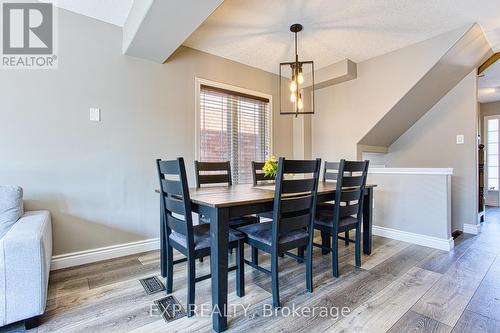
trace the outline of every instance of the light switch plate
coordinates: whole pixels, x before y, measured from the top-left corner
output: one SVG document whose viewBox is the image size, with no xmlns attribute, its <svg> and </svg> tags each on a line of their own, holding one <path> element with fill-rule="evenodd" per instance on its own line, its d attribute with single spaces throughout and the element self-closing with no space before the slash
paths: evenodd
<svg viewBox="0 0 500 333">
<path fill-rule="evenodd" d="M 456 144 L 464 144 L 464 135 L 457 135 L 456 138 Z"/>
<path fill-rule="evenodd" d="M 89 113 L 90 117 L 90 121 L 94 121 L 98 122 L 101 121 L 101 110 L 98 108 L 90 108 L 89 111 L 90 111 Z"/>
</svg>

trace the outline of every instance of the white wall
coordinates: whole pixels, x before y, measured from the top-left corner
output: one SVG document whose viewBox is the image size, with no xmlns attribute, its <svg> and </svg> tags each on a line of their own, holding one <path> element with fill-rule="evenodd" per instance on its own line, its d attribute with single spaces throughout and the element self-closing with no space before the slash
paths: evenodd
<svg viewBox="0 0 500 333">
<path fill-rule="evenodd" d="M 53 215 L 54 255 L 159 237 L 159 199 L 153 190 L 158 187 L 154 162 L 156 158 L 174 158 L 184 155 L 190 176 L 193 181 L 193 162 L 195 155 L 195 76 L 266 93 L 274 96 L 273 144 L 275 154 L 290 157 L 292 153 L 292 118 L 278 116 L 278 76 L 221 58 L 187 48 L 181 48 L 163 65 L 122 55 L 122 31 L 118 27 L 60 9 L 59 16 L 59 68 L 55 70 L 21 71 L 15 70 L 3 71 L 0 75 L 0 151 L 2 155 L 0 166 L 0 184 L 19 184 L 25 189 L 26 209 L 49 209 Z M 102 123 L 89 122 L 89 106 L 102 108 Z"/>
<path fill-rule="evenodd" d="M 476 224 L 477 220 L 477 123 L 478 113 L 476 72 L 474 70 L 393 144 L 389 148 L 387 156 L 387 167 L 414 167 L 453 168 L 452 185 L 452 230 L 463 230 L 463 224 Z M 466 143 L 462 145 L 456 145 L 456 138 L 457 134 L 464 134 Z"/>
</svg>

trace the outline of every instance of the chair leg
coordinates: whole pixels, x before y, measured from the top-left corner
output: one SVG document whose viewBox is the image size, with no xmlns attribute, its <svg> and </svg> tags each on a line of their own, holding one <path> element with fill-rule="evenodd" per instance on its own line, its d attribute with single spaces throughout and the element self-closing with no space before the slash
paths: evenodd
<svg viewBox="0 0 500 333">
<path fill-rule="evenodd" d="M 345 231 L 345 236 L 344 234 L 345 238 L 344 236 L 345 240 L 345 245 L 348 246 L 350 241 L 349 240 L 349 231 Z"/>
<path fill-rule="evenodd" d="M 361 229 L 359 225 L 356 229 L 356 235 L 355 240 L 356 238 L 355 249 L 355 265 L 358 267 L 362 266 L 361 265 Z"/>
<path fill-rule="evenodd" d="M 312 293 L 313 291 L 313 287 L 312 266 L 312 256 L 313 248 L 312 244 L 308 244 L 306 252 L 307 253 L 306 264 L 306 287 L 308 292 Z"/>
<path fill-rule="evenodd" d="M 188 257 L 188 278 L 187 299 L 187 316 L 189 317 L 193 316 L 194 312 L 195 302 L 195 275 L 196 277 L 195 268 L 195 260 L 193 259 L 189 259 Z"/>
<path fill-rule="evenodd" d="M 334 236 L 336 237 L 332 237 L 332 264 L 333 276 L 335 277 L 339 277 L 339 272 L 338 253 L 338 237 Z"/>
<path fill-rule="evenodd" d="M 258 248 L 254 247 L 253 246 L 251 250 L 252 262 L 253 264 L 258 265 Z"/>
<path fill-rule="evenodd" d="M 331 237 L 329 233 L 321 231 L 322 246 L 327 247 L 331 247 L 330 243 L 331 245 L 330 239 Z M 324 249 L 321 250 L 322 254 L 322 255 L 329 254 L 329 251 Z"/>
<path fill-rule="evenodd" d="M 279 290 L 278 271 L 278 260 L 277 253 L 273 253 L 272 255 L 271 266 L 272 284 L 273 306 L 275 308 L 280 308 Z"/>
<path fill-rule="evenodd" d="M 167 272 L 166 281 L 166 291 L 167 295 L 172 293 L 173 285 L 173 248 L 170 246 L 166 246 L 166 262 L 167 260 L 166 267 L 166 274 Z"/>
<path fill-rule="evenodd" d="M 297 260 L 298 263 L 302 263 L 304 262 L 303 258 L 304 260 L 305 247 L 300 247 L 298 248 L 297 249 L 297 255 L 300 259 Z"/>
<path fill-rule="evenodd" d="M 237 269 L 236 280 L 236 290 L 237 296 L 242 297 L 245 295 L 245 290 L 244 269 L 244 244 L 243 240 L 238 241 L 238 246 L 236 250 Z"/>
</svg>

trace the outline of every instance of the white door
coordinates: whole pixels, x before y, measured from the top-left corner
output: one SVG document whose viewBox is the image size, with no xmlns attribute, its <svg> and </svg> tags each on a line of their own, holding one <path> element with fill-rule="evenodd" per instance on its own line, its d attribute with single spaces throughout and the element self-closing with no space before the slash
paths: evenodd
<svg viewBox="0 0 500 333">
<path fill-rule="evenodd" d="M 500 116 L 490 116 L 485 118 L 485 134 L 486 138 L 485 142 L 486 154 L 486 161 L 485 174 L 486 180 L 485 203 L 489 206 L 500 206 L 499 197 L 499 164 L 499 132 Z"/>
</svg>

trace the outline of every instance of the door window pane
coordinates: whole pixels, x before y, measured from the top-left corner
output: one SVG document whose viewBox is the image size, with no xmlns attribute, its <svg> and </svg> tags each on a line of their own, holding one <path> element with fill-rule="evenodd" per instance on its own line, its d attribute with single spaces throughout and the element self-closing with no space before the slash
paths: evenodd
<svg viewBox="0 0 500 333">
<path fill-rule="evenodd" d="M 498 131 L 499 129 L 499 120 L 497 119 L 489 119 L 488 122 L 488 131 Z"/>
<path fill-rule="evenodd" d="M 491 131 L 489 132 L 488 133 L 488 142 L 491 143 L 498 143 L 499 133 L 498 131 Z"/>
<path fill-rule="evenodd" d="M 488 155 L 488 166 L 490 167 L 494 167 L 492 166 L 498 167 L 499 165 L 499 155 Z"/>
<path fill-rule="evenodd" d="M 499 167 L 493 167 L 489 166 L 488 169 L 488 177 L 493 178 L 498 178 L 498 175 Z"/>
<path fill-rule="evenodd" d="M 488 181 L 488 189 L 491 190 L 498 190 L 498 179 L 493 178 L 489 178 Z"/>
<path fill-rule="evenodd" d="M 488 145 L 488 155 L 498 155 L 499 153 L 498 147 L 498 143 L 491 143 L 489 144 Z"/>
</svg>

